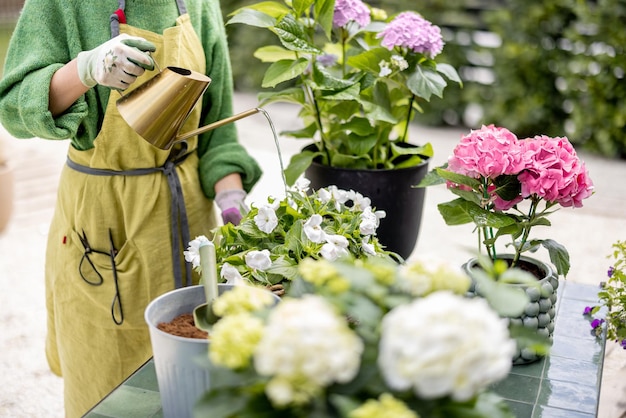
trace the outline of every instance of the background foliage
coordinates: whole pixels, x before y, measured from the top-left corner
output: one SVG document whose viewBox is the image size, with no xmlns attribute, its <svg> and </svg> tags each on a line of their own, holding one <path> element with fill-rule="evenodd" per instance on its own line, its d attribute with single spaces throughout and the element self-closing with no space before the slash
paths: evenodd
<svg viewBox="0 0 626 418">
<path fill-rule="evenodd" d="M 405 10 L 417 10 L 434 23 L 441 26 L 446 44 L 441 58 L 457 68 L 464 82 L 464 87 L 449 86 L 443 99 L 435 98 L 429 103 L 423 103 L 425 113 L 415 118 L 419 122 L 434 125 L 459 125 L 473 128 L 492 123 L 506 127 L 521 137 L 543 134 L 554 136 L 567 136 L 575 146 L 611 157 L 626 158 L 626 85 L 623 80 L 626 69 L 626 32 L 622 29 L 626 16 L 626 0 L 471 0 L 452 2 L 444 0 L 421 0 L 417 6 L 412 0 L 376 0 L 367 3 L 393 13 Z M 245 91 L 258 91 L 266 67 L 252 56 L 257 47 L 277 42 L 271 34 L 238 25 L 227 26 L 231 48 L 236 88 Z M 232 0 L 222 3 L 225 16 L 237 8 L 252 4 L 258 0 Z"/>
<path fill-rule="evenodd" d="M 626 158 L 626 84 L 623 79 L 626 68 L 626 31 L 622 30 L 626 17 L 626 0 L 465 0 L 461 1 L 421 0 L 418 5 L 412 0 L 374 0 L 367 3 L 392 13 L 404 10 L 418 10 L 428 19 L 441 26 L 446 43 L 442 59 L 458 68 L 465 87 L 449 86 L 443 99 L 436 98 L 423 106 L 426 112 L 415 119 L 420 122 L 435 125 L 459 125 L 475 128 L 483 124 L 493 123 L 505 126 L 522 137 L 543 133 L 554 136 L 567 135 L 574 145 L 609 157 Z M 259 46 L 277 42 L 270 33 L 238 25 L 227 26 L 236 88 L 241 91 L 258 91 L 266 67 L 252 55 Z M 3 19 L 0 29 L 0 65 L 2 63 L 13 24 Z M 225 17 L 235 9 L 252 4 L 258 0 L 230 0 L 221 2 Z"/>
</svg>

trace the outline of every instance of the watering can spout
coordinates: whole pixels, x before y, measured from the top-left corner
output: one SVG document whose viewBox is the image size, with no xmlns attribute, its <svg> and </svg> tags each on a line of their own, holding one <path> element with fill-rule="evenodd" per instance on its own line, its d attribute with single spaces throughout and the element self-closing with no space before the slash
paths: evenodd
<svg viewBox="0 0 626 418">
<path fill-rule="evenodd" d="M 179 135 L 179 131 L 211 82 L 210 78 L 203 74 L 179 67 L 167 67 L 152 78 L 117 100 L 116 104 L 119 112 L 126 122 L 143 138 L 156 147 L 166 150 L 176 143 L 251 115 L 260 112 L 258 108 L 252 109 L 199 128 L 195 130 Z"/>
</svg>

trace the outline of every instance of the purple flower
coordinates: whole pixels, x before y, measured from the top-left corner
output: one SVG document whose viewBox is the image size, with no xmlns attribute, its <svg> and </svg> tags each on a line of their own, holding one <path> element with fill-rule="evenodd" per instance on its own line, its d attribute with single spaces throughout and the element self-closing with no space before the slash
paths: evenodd
<svg viewBox="0 0 626 418">
<path fill-rule="evenodd" d="M 381 45 L 391 50 L 395 47 L 402 47 L 407 48 L 415 52 L 427 55 L 432 59 L 442 51 L 443 47 L 443 42 L 440 28 L 423 18 L 419 14 L 412 12 L 403 12 L 396 16 L 376 37 L 383 38 Z"/>
<path fill-rule="evenodd" d="M 322 54 L 317 57 L 317 61 L 323 66 L 326 67 L 330 67 L 334 65 L 337 61 L 337 56 L 333 54 Z"/>
<path fill-rule="evenodd" d="M 333 22 L 333 27 L 344 27 L 351 21 L 356 22 L 361 27 L 367 26 L 371 20 L 369 8 L 360 0 L 336 0 L 335 4 Z"/>
<path fill-rule="evenodd" d="M 584 308 L 583 315 L 590 315 L 593 308 L 589 306 L 587 306 Z"/>
<path fill-rule="evenodd" d="M 594 319 L 590 324 L 592 329 L 595 329 L 601 326 L 605 321 L 604 319 Z"/>
<path fill-rule="evenodd" d="M 615 270 L 616 269 L 612 266 L 608 269 L 607 274 L 607 276 L 610 277 L 612 277 Z"/>
<path fill-rule="evenodd" d="M 620 344 L 622 348 L 626 350 L 626 339 L 623 339 Z"/>
</svg>

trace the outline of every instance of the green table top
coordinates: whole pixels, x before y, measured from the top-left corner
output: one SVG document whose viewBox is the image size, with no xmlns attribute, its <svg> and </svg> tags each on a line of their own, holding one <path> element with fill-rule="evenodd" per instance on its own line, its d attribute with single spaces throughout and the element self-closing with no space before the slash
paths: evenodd
<svg viewBox="0 0 626 418">
<path fill-rule="evenodd" d="M 595 417 L 597 413 L 604 357 L 605 339 L 599 339 L 591 335 L 589 323 L 582 313 L 585 306 L 597 304 L 597 286 L 579 284 L 569 281 L 561 281 L 557 303 L 557 311 L 554 335 L 554 342 L 549 355 L 541 360 L 532 364 L 514 366 L 506 379 L 494 385 L 492 389 L 506 400 L 517 417 L 540 418 L 582 418 Z M 84 416 L 87 418 L 163 417 L 153 360 L 151 359 Z"/>
</svg>

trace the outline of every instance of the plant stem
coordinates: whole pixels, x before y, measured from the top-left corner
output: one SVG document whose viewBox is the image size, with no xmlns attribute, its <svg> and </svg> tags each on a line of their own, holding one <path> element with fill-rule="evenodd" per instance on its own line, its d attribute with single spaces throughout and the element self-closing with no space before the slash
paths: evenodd
<svg viewBox="0 0 626 418">
<path fill-rule="evenodd" d="M 490 210 L 490 205 L 489 200 L 490 198 L 488 190 L 489 188 L 489 183 L 488 178 L 482 177 L 482 193 L 484 201 L 487 202 L 485 205 L 485 209 Z M 495 243 L 491 244 L 485 243 L 485 247 L 488 255 L 491 259 L 495 261 L 497 255 L 495 247 Z M 480 228 L 483 234 L 484 241 L 493 239 L 493 231 L 492 227 L 485 226 Z"/>
<path fill-rule="evenodd" d="M 401 137 L 401 142 L 407 142 L 408 137 L 409 125 L 411 120 L 413 108 L 413 104 L 416 98 L 414 94 L 412 94 L 409 100 L 409 104 L 407 113 L 406 122 L 405 128 L 402 136 Z"/>
<path fill-rule="evenodd" d="M 515 246 L 515 255 L 513 260 L 510 267 L 514 267 L 517 265 L 526 243 L 530 232 L 531 226 L 535 218 L 537 209 L 540 199 L 535 196 L 532 196 L 529 211 L 527 218 L 527 224 L 524 226 L 521 240 L 519 246 Z"/>
</svg>

